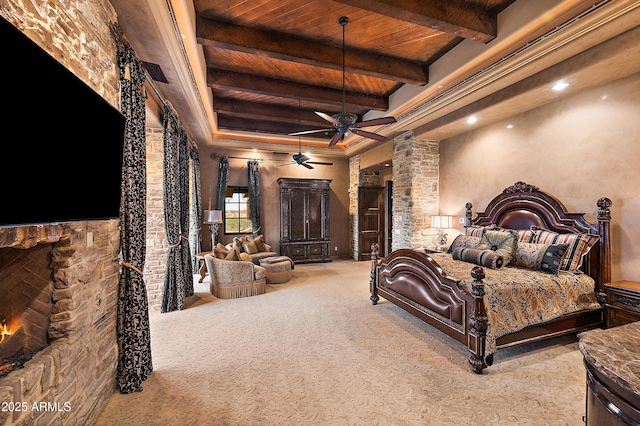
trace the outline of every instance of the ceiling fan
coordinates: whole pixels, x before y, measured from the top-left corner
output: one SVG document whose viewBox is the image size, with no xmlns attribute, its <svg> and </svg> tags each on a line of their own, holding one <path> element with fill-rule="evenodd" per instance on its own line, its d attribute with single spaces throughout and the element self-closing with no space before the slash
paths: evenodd
<svg viewBox="0 0 640 426">
<path fill-rule="evenodd" d="M 301 153 L 301 150 L 299 146 L 299 153 L 292 155 L 293 160 L 285 164 L 280 165 L 279 168 L 286 165 L 297 164 L 307 168 L 308 169 L 315 169 L 311 164 L 320 165 L 334 165 L 330 162 L 322 162 L 310 161 L 309 162 L 310 158 L 304 154 Z"/>
<path fill-rule="evenodd" d="M 315 169 L 311 164 L 322 165 L 333 165 L 333 163 L 327 162 L 319 162 L 309 161 L 310 159 L 309 157 L 301 153 L 301 138 L 302 137 L 298 136 L 298 141 L 299 153 L 292 155 L 293 161 L 281 166 L 292 164 L 296 164 L 301 165 L 309 169 Z M 300 112 L 300 101 L 298 101 L 299 106 L 298 108 Z M 302 120 L 299 118 L 299 122 Z"/>
<path fill-rule="evenodd" d="M 345 28 L 350 19 L 344 16 L 339 18 L 338 22 L 342 27 L 342 80 L 343 102 L 343 112 L 332 115 L 316 111 L 316 114 L 334 125 L 334 128 L 313 130 L 291 133 L 288 135 L 299 135 L 332 131 L 337 130 L 329 142 L 329 147 L 333 146 L 341 140 L 343 140 L 348 132 L 364 137 L 384 142 L 387 138 L 381 135 L 360 129 L 366 127 L 393 123 L 397 120 L 392 116 L 384 117 L 358 122 L 358 115 L 346 112 L 345 66 Z"/>
</svg>

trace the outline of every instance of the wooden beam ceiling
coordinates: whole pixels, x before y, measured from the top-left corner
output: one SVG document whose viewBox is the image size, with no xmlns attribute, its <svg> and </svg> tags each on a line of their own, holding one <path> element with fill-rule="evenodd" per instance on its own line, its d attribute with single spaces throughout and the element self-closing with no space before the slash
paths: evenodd
<svg viewBox="0 0 640 426">
<path fill-rule="evenodd" d="M 466 38 L 486 43 L 496 37 L 497 12 L 511 4 L 514 0 L 372 0 L 270 0 L 253 1 L 237 0 L 195 0 L 197 42 L 202 45 L 207 68 L 207 83 L 213 93 L 213 107 L 218 118 L 216 127 L 255 133 L 279 133 L 284 136 L 294 132 L 332 127 L 331 123 L 321 119 L 313 111 L 319 111 L 331 115 L 342 112 L 353 114 L 360 120 L 368 111 L 389 111 L 389 97 L 404 84 L 420 86 L 428 83 L 428 66 Z M 339 23 L 340 16 L 348 17 L 348 24 Z"/>
</svg>

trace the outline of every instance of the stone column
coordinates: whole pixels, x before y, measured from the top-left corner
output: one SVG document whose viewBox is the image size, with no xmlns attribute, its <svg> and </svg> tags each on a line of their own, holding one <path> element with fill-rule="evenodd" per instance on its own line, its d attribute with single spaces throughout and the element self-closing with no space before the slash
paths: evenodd
<svg viewBox="0 0 640 426">
<path fill-rule="evenodd" d="M 360 156 L 357 155 L 349 159 L 349 176 L 350 180 L 349 185 L 349 206 L 350 228 L 352 237 L 350 241 L 350 255 L 354 260 L 358 260 L 358 255 L 359 250 L 358 243 L 358 232 L 359 228 L 358 221 L 358 191 L 360 168 Z"/>
<path fill-rule="evenodd" d="M 146 255 L 144 271 L 144 279 L 147 292 L 150 311 L 159 311 L 161 307 L 167 258 L 169 249 L 166 234 L 164 212 L 163 187 L 163 128 L 154 129 L 146 128 L 147 154 L 147 208 Z"/>
<path fill-rule="evenodd" d="M 437 215 L 439 211 L 439 141 L 415 139 L 412 132 L 407 132 L 394 139 L 393 164 L 393 199 L 392 250 L 403 248 L 416 248 L 435 245 L 435 233 L 429 231 L 431 215 Z"/>
</svg>

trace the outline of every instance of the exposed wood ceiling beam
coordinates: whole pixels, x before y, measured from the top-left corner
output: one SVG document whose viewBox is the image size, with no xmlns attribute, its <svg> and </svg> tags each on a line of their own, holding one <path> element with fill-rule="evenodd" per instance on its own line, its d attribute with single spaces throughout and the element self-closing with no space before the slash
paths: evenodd
<svg viewBox="0 0 640 426">
<path fill-rule="evenodd" d="M 221 48 L 320 67 L 336 70 L 342 70 L 342 48 L 325 44 L 280 33 L 235 25 L 219 21 L 198 17 L 196 25 L 197 40 L 204 46 Z M 428 82 L 427 69 L 422 64 L 385 55 L 375 54 L 359 50 L 345 49 L 346 55 L 345 67 L 348 72 L 400 82 L 418 85 L 423 85 Z"/>
<path fill-rule="evenodd" d="M 497 33 L 497 17 L 492 13 L 482 8 L 472 6 L 462 2 L 427 0 L 334 0 L 340 3 L 356 7 L 400 20 L 427 27 L 458 36 L 486 43 L 494 39 Z"/>
<path fill-rule="evenodd" d="M 327 122 L 312 111 L 304 109 L 254 102 L 235 100 L 217 96 L 214 100 L 214 109 L 217 113 L 229 116 L 249 119 L 266 120 L 276 121 L 285 123 L 298 124 L 306 126 L 330 127 Z M 300 130 L 306 130 L 301 128 Z"/>
<path fill-rule="evenodd" d="M 222 128 L 232 130 L 236 130 L 259 133 L 260 132 L 283 135 L 300 131 L 300 127 L 296 124 L 286 123 L 277 123 L 272 121 L 256 120 L 249 120 L 242 118 L 231 117 L 223 114 L 218 114 L 218 125 Z M 321 133 L 305 135 L 305 138 L 323 138 L 328 140 L 328 136 Z M 326 128 L 331 128 L 331 124 L 329 122 Z"/>
<path fill-rule="evenodd" d="M 247 74 L 219 70 L 209 69 L 207 73 L 207 84 L 214 89 L 228 89 L 257 94 L 272 95 L 293 99 L 307 101 L 317 101 L 334 105 L 341 110 L 343 105 L 343 90 L 270 78 Z M 386 111 L 388 107 L 388 97 L 346 91 L 345 98 L 346 108 Z"/>
</svg>

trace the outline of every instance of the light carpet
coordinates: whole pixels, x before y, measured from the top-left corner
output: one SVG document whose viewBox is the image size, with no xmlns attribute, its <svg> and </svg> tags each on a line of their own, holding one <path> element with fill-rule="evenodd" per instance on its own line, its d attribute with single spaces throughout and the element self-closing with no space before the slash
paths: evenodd
<svg viewBox="0 0 640 426">
<path fill-rule="evenodd" d="M 369 263 L 345 260 L 329 263 L 296 265 L 290 283 L 268 285 L 266 294 L 239 299 L 218 300 L 208 292 L 208 278 L 196 287 L 196 295 L 189 298 L 186 309 L 165 314 L 155 313 L 150 316 L 154 372 L 144 384 L 144 391 L 129 395 L 113 394 L 96 425 L 518 425 L 581 425 L 585 409 L 585 372 L 575 336 L 552 339 L 546 342 L 497 351 L 493 365 L 482 375 L 473 374 L 468 367 L 466 347 L 383 299 L 374 307 L 369 300 Z"/>
</svg>

